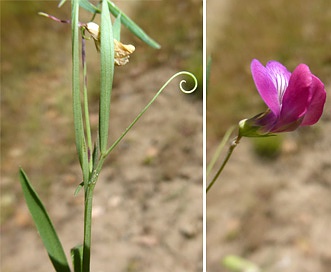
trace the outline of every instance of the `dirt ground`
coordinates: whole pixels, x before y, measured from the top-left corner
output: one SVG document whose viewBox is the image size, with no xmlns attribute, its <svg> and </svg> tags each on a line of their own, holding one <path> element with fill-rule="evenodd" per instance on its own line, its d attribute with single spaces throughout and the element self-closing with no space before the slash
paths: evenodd
<svg viewBox="0 0 331 272">
<path fill-rule="evenodd" d="M 260 266 L 263 271 L 284 272 L 321 271 L 328 272 L 331 264 L 331 241 L 329 233 L 331 225 L 331 204 L 330 200 L 331 186 L 331 168 L 330 151 L 331 141 L 329 136 L 331 132 L 330 113 L 326 113 L 315 132 L 306 131 L 310 138 L 301 143 L 298 134 L 287 135 L 284 141 L 282 153 L 276 160 L 268 161 L 254 156 L 251 142 L 244 138 L 237 148 L 220 179 L 207 196 L 207 271 L 228 271 L 221 267 L 221 260 L 227 255 L 237 255 L 245 258 Z M 327 108 L 331 106 L 329 101 Z"/>
<path fill-rule="evenodd" d="M 171 83 L 111 155 L 101 173 L 95 192 L 93 214 L 92 259 L 91 270 L 96 272 L 109 271 L 202 271 L 202 100 L 195 96 L 182 94 L 179 89 L 179 78 Z M 83 197 L 81 192 L 76 198 L 73 194 L 82 177 L 76 159 L 65 159 L 67 152 L 75 152 L 72 139 L 71 114 L 64 115 L 66 102 L 70 103 L 70 79 L 67 75 L 70 70 L 70 34 L 67 30 L 60 38 L 58 34 L 63 33 L 64 26 L 42 18 L 41 28 L 50 28 L 54 33 L 45 35 L 42 43 L 36 44 L 40 37 L 28 40 L 25 47 L 39 46 L 35 58 L 49 56 L 49 62 L 54 57 L 53 69 L 44 69 L 39 63 L 22 76 L 19 97 L 36 105 L 38 127 L 42 124 L 39 131 L 43 136 L 34 145 L 32 136 L 23 131 L 24 115 L 30 116 L 29 111 L 22 111 L 25 107 L 14 108 L 4 107 L 1 114 L 18 114 L 22 120 L 6 125 L 6 135 L 12 135 L 12 141 L 3 142 L 1 185 L 1 209 L 3 215 L 1 225 L 1 272 L 28 271 L 42 272 L 53 270 L 20 192 L 17 173 L 18 165 L 23 165 L 50 214 L 68 257 L 71 248 L 82 242 L 83 232 Z M 176 55 L 180 44 L 164 45 L 162 50 L 153 54 L 151 49 L 141 50 L 145 46 L 138 42 L 136 63 L 133 55 L 127 67 L 120 67 L 113 91 L 111 114 L 111 140 L 115 140 L 164 83 L 170 77 L 184 67 L 193 50 L 187 44 L 185 53 Z M 17 21 L 9 26 L 16 35 L 6 35 L 6 41 L 20 48 L 22 62 L 32 59 L 19 45 L 18 34 L 27 33 L 33 23 L 25 24 Z M 5 73 L 9 77 L 18 60 L 10 50 L 4 58 Z M 46 155 L 28 158 L 31 144 L 33 149 L 40 145 Z M 2 86 L 4 92 L 14 92 L 15 79 Z M 159 21 L 160 25 L 176 23 L 176 14 Z M 97 126 L 96 107 L 92 105 L 91 123 L 93 127 Z M 185 10 L 192 2 L 171 5 L 174 10 Z M 58 54 L 56 42 L 67 37 L 69 41 L 61 45 L 62 53 Z M 184 39 L 193 39 L 197 32 L 190 32 L 190 37 Z M 98 68 L 90 64 L 90 71 L 95 72 Z M 125 9 L 127 13 L 134 15 L 135 10 Z M 91 90 L 97 84 L 90 79 Z M 30 91 L 30 95 L 26 99 L 23 94 Z M 59 161 L 61 166 L 59 171 L 55 166 Z M 53 51 L 46 53 L 44 46 Z M 196 15 L 200 16 L 200 10 L 196 9 Z M 46 178 L 48 183 L 42 182 L 42 178 Z M 8 94 L 3 99 L 8 102 Z M 33 160 L 37 164 L 28 164 Z M 94 44 L 89 50 L 94 51 Z M 150 66 L 145 62 L 150 59 Z M 63 101 L 63 108 L 58 104 Z M 57 94 L 60 88 L 62 95 Z M 36 18 L 35 23 L 41 24 Z M 70 134 L 63 135 L 63 131 Z"/>
<path fill-rule="evenodd" d="M 315 127 L 302 129 L 296 132 L 283 134 L 283 142 L 279 154 L 274 158 L 263 158 L 256 155 L 252 141 L 246 138 L 241 140 L 224 171 L 207 196 L 207 272 L 220 272 L 238 271 L 226 269 L 222 264 L 223 258 L 228 255 L 236 255 L 256 264 L 264 272 L 325 272 L 330 271 L 331 263 L 331 240 L 330 236 L 331 220 L 331 164 L 330 153 L 331 141 L 330 137 L 331 129 L 331 101 L 328 97 L 323 117 Z M 231 25 L 231 21 L 238 19 L 231 10 L 232 3 L 241 1 L 227 1 L 207 0 L 207 16 L 210 28 L 208 32 L 214 34 L 209 36 L 209 50 L 215 54 L 215 62 L 219 61 L 218 65 L 227 65 L 222 58 L 224 54 L 221 49 L 222 41 L 231 39 L 233 37 L 223 35 L 222 31 L 225 24 Z M 207 154 L 210 159 L 216 147 L 215 135 L 209 135 Z M 263 9 L 257 5 L 247 8 L 247 12 Z M 329 80 L 325 85 L 329 96 L 331 87 Z M 238 44 L 238 48 L 246 52 L 246 46 Z M 290 15 L 295 19 L 295 11 L 288 10 Z M 253 24 L 247 23 L 246 31 L 252 28 Z M 250 110 L 252 116 L 256 113 L 253 105 Z M 260 54 L 261 50 L 256 52 L 256 57 Z M 259 47 L 264 48 L 262 42 Z M 224 86 L 225 91 L 229 86 Z M 212 80 L 210 86 L 214 85 Z"/>
</svg>

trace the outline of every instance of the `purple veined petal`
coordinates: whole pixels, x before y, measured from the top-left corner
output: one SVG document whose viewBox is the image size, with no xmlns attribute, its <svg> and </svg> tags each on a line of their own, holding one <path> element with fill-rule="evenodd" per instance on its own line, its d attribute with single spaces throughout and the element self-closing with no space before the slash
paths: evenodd
<svg viewBox="0 0 331 272">
<path fill-rule="evenodd" d="M 273 133 L 287 132 L 296 130 L 301 124 L 303 119 L 303 116 L 298 119 L 290 123 L 287 123 L 279 121 L 279 122 L 268 132 Z"/>
<path fill-rule="evenodd" d="M 256 124 L 257 125 L 261 127 L 261 132 L 266 134 L 272 131 L 273 127 L 277 124 L 278 116 L 275 116 L 273 112 L 269 110 L 268 110 L 263 114 L 262 114 L 256 118 L 255 122 Z"/>
<path fill-rule="evenodd" d="M 289 81 L 291 74 L 284 65 L 276 61 L 269 61 L 266 66 L 266 68 L 277 90 L 278 94 L 279 103 L 281 104 L 282 99 L 286 89 L 287 89 Z"/>
<path fill-rule="evenodd" d="M 284 127 L 288 124 L 293 123 L 302 118 L 306 112 L 309 105 L 310 91 L 312 84 L 312 75 L 307 65 L 303 64 L 299 64 L 296 68 L 292 74 L 287 88 L 284 94 L 282 102 L 280 117 L 278 122 L 277 127 Z"/>
<path fill-rule="evenodd" d="M 320 79 L 313 75 L 312 74 L 312 79 L 313 79 L 311 88 L 310 92 L 311 96 L 310 102 L 302 123 L 301 126 L 313 125 L 314 124 L 319 120 L 322 114 L 324 106 L 326 99 L 326 91 L 324 87 L 324 85 L 320 80 Z"/>
<path fill-rule="evenodd" d="M 251 63 L 251 70 L 253 79 L 255 83 L 257 89 L 261 97 L 272 112 L 277 116 L 280 114 L 280 105 L 278 97 L 278 93 L 276 87 L 273 82 L 272 78 L 270 76 L 268 71 L 258 60 L 254 59 Z"/>
</svg>

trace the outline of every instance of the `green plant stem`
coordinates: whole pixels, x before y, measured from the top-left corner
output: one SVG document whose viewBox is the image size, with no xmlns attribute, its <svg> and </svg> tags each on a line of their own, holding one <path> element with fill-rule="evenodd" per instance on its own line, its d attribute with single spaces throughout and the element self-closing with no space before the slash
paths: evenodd
<svg viewBox="0 0 331 272">
<path fill-rule="evenodd" d="M 231 144 L 228 150 L 228 152 L 220 168 L 208 186 L 206 190 L 207 193 L 214 184 L 217 179 L 223 170 L 228 161 L 232 154 L 236 146 L 238 145 L 241 138 L 241 137 L 239 134 Z"/>
<path fill-rule="evenodd" d="M 218 146 L 207 168 L 206 172 L 207 178 L 210 172 L 213 168 L 216 162 L 220 155 L 220 154 L 224 147 L 227 142 L 228 142 L 229 138 L 233 131 L 235 127 L 234 125 L 227 130 L 222 139 L 222 140 Z"/>
<path fill-rule="evenodd" d="M 90 270 L 90 264 L 91 242 L 91 238 L 92 216 L 92 211 L 93 197 L 93 193 L 95 185 L 95 183 L 90 183 L 87 188 L 85 195 L 85 200 L 84 221 L 84 234 L 83 255 L 83 271 L 85 272 L 89 272 Z"/>
<path fill-rule="evenodd" d="M 96 167 L 92 174 L 92 175 L 87 186 L 87 188 L 85 192 L 85 198 L 84 221 L 84 232 L 83 255 L 83 272 L 89 272 L 90 270 L 90 262 L 91 244 L 92 222 L 92 215 L 93 195 L 94 189 L 97 181 L 104 162 L 107 156 L 108 155 L 101 155 Z"/>
</svg>

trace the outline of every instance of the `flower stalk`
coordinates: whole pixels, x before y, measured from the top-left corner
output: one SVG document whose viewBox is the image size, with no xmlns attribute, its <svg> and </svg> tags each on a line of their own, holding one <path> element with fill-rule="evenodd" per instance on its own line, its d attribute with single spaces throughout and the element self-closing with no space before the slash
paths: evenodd
<svg viewBox="0 0 331 272">
<path fill-rule="evenodd" d="M 230 146 L 229 147 L 227 154 L 221 165 L 219 169 L 212 180 L 211 181 L 209 185 L 207 186 L 206 193 L 210 190 L 218 178 L 219 176 L 222 172 L 224 168 L 229 160 L 236 146 L 239 144 L 240 140 L 243 137 L 240 135 L 238 135 L 232 142 Z"/>
</svg>

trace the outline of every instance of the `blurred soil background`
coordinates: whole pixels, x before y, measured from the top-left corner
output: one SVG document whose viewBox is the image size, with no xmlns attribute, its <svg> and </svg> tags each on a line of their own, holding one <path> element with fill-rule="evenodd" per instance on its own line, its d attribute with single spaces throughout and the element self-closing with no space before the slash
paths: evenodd
<svg viewBox="0 0 331 272">
<path fill-rule="evenodd" d="M 224 171 L 207 196 L 207 272 L 244 271 L 227 269 L 221 262 L 226 255 L 236 255 L 252 262 L 264 272 L 330 272 L 331 262 L 331 122 L 331 102 L 328 96 L 323 116 L 317 125 L 266 139 L 243 139 L 234 152 Z M 329 97 L 331 86 L 331 3 L 327 0 L 299 0 L 287 1 L 239 0 L 229 1 L 207 0 L 207 44 L 208 52 L 212 57 L 211 73 L 207 98 L 207 161 L 209 161 L 227 129 L 241 120 L 255 115 L 265 110 L 265 106 L 256 89 L 250 73 L 250 63 L 253 58 L 259 59 L 263 64 L 272 59 L 280 61 L 291 71 L 300 63 L 306 63 L 314 74 L 324 82 Z M 223 150 L 221 158 L 225 155 L 227 150 Z"/>
<path fill-rule="evenodd" d="M 197 0 L 180 1 L 117 1 L 117 5 L 140 25 L 147 33 L 162 45 L 160 51 L 150 48 L 122 27 L 122 42 L 136 45 L 136 50 L 126 67 L 116 67 L 111 112 L 111 142 L 115 140 L 164 83 L 175 73 L 181 70 L 187 70 L 196 74 L 200 81 L 200 89 L 196 94 L 184 95 L 178 90 L 179 79 L 171 83 L 108 159 L 98 181 L 95 192 L 93 216 L 92 271 L 172 271 L 202 271 L 202 102 L 201 98 L 202 60 L 202 2 Z M 74 142 L 71 104 L 71 33 L 69 25 L 58 23 L 36 14 L 42 11 L 63 19 L 70 19 L 70 6 L 68 1 L 61 9 L 57 8 L 58 1 L 1 1 L 1 268 L 2 272 L 32 271 L 36 272 L 53 271 L 52 267 L 24 202 L 18 178 L 18 167 L 23 167 L 49 212 L 68 256 L 71 248 L 83 242 L 83 195 L 72 196 L 81 178 Z M 93 41 L 87 42 L 88 80 L 90 98 L 91 120 L 94 132 L 97 128 L 99 60 Z M 88 22 L 91 16 L 82 11 L 81 21 Z"/>
</svg>

